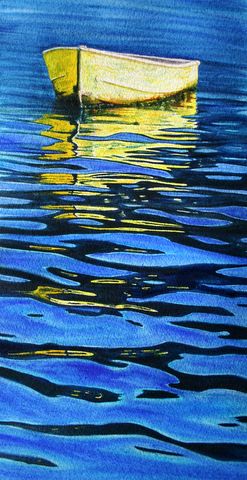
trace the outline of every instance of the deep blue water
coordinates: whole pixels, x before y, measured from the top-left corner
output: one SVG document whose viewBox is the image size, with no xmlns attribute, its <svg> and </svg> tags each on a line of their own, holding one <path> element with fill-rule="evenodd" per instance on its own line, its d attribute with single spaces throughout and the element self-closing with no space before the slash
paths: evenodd
<svg viewBox="0 0 247 480">
<path fill-rule="evenodd" d="M 244 479 L 246 457 L 246 316 L 247 294 L 246 115 L 247 72 L 246 51 L 246 1 L 160 0 L 125 0 L 2 0 L 0 4 L 1 62 L 0 98 L 1 144 L 0 238 L 1 244 L 1 316 L 0 479 L 117 479 Z M 97 109 L 80 112 L 65 109 L 55 101 L 41 54 L 42 50 L 53 46 L 79 44 L 152 55 L 201 59 L 199 89 L 159 106 Z"/>
</svg>

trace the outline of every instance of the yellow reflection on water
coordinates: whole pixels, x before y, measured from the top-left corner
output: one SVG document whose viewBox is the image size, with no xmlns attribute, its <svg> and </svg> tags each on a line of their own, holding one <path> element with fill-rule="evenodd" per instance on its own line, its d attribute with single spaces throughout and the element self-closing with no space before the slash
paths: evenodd
<svg viewBox="0 0 247 480">
<path fill-rule="evenodd" d="M 147 181 L 152 184 L 163 185 L 169 183 L 159 179 L 155 179 L 152 175 L 138 174 L 130 174 L 132 175 L 121 173 L 122 174 L 113 173 L 115 174 L 100 172 L 96 174 L 71 174 L 49 173 L 44 173 L 40 175 L 40 182 L 44 184 L 59 185 L 74 185 L 77 187 L 81 186 L 102 189 L 108 189 L 112 185 L 135 185 L 141 182 Z M 83 190 L 83 194 L 91 196 L 98 194 L 98 192 L 87 192 Z M 68 191 L 56 192 L 65 195 L 71 195 L 71 190 L 66 190 Z M 173 183 L 174 188 L 177 186 L 184 186 L 184 184 Z M 73 194 L 79 195 L 80 191 L 73 190 Z"/>
<path fill-rule="evenodd" d="M 93 357 L 95 353 L 88 351 L 77 350 L 61 349 L 40 349 L 42 350 L 27 351 L 11 353 L 8 354 L 9 356 L 18 357 L 38 356 L 53 357 Z"/>
<path fill-rule="evenodd" d="M 42 131 L 41 135 L 55 139 L 54 144 L 42 147 L 43 152 L 41 159 L 54 161 L 72 158 L 76 156 L 101 159 L 142 167 L 168 171 L 178 168 L 189 168 L 185 162 L 178 165 L 166 163 L 163 158 L 159 159 L 155 154 L 161 149 L 168 149 L 169 153 L 180 159 L 189 151 L 194 149 L 197 138 L 196 130 L 197 126 L 194 116 L 197 110 L 195 92 L 190 92 L 163 109 L 161 106 L 104 108 L 85 112 L 77 122 L 58 114 L 46 114 L 36 122 L 40 124 L 47 125 L 49 129 Z"/>
<path fill-rule="evenodd" d="M 78 133 L 90 136 L 96 136 L 103 137 L 116 135 L 126 131 L 136 135 L 144 135 L 152 139 L 165 140 L 170 140 L 169 129 L 181 129 L 174 133 L 174 136 L 184 140 L 188 140 L 188 134 L 182 131 L 186 129 L 196 129 L 195 119 L 191 118 L 197 113 L 196 96 L 196 92 L 189 92 L 177 101 L 177 99 L 168 105 L 163 106 L 157 105 L 141 107 L 120 107 L 112 109 L 103 109 L 100 111 L 96 111 L 86 116 L 85 121 L 80 123 Z M 193 135 L 189 138 L 196 138 Z"/>
<path fill-rule="evenodd" d="M 179 144 L 173 145 L 162 142 L 155 142 L 149 143 L 120 140 L 98 140 L 92 137 L 90 140 L 81 138 L 76 139 L 77 147 L 77 152 L 79 156 L 90 158 L 96 158 L 119 163 L 134 165 L 134 166 L 164 171 L 170 171 L 174 169 L 188 168 L 188 164 L 178 165 L 164 162 L 164 159 L 151 158 L 155 150 L 169 148 L 186 149 L 186 151 L 189 149 L 195 148 L 193 144 L 189 145 Z"/>
<path fill-rule="evenodd" d="M 50 128 L 41 132 L 41 135 L 52 139 L 57 140 L 51 145 L 42 147 L 43 152 L 49 151 L 49 155 L 45 153 L 40 157 L 44 159 L 59 160 L 66 159 L 74 157 L 75 155 L 76 144 L 73 143 L 73 138 L 77 131 L 77 123 L 71 121 L 61 114 L 51 114 L 47 113 L 40 118 L 36 120 L 36 123 L 49 126 Z"/>
<path fill-rule="evenodd" d="M 126 280 L 121 279 L 105 278 L 99 278 L 101 279 L 97 279 L 91 280 L 91 283 L 98 284 L 104 284 L 119 285 L 123 285 L 127 283 Z"/>
<path fill-rule="evenodd" d="M 161 217 L 146 217 L 145 213 L 137 209 L 150 206 L 150 198 L 161 192 L 174 192 L 173 200 L 179 202 L 179 192 L 186 192 L 187 186 L 185 179 L 186 171 L 190 168 L 191 154 L 195 148 L 198 136 L 196 119 L 197 107 L 195 92 L 190 92 L 163 105 L 151 105 L 135 107 L 105 107 L 85 110 L 77 119 L 70 113 L 48 113 L 36 121 L 42 126 L 41 135 L 49 140 L 50 145 L 43 146 L 40 159 L 47 162 L 68 160 L 74 157 L 81 157 L 80 161 L 87 165 L 90 159 L 91 165 L 94 159 L 121 164 L 116 173 L 100 162 L 96 172 L 84 170 L 74 162 L 64 162 L 57 171 L 55 163 L 38 176 L 41 184 L 54 186 L 49 190 L 54 198 L 42 207 L 54 212 L 55 225 L 59 228 L 67 228 L 95 232 L 103 232 L 182 234 L 185 228 L 174 220 L 168 221 Z M 38 293 L 53 303 L 80 305 L 103 306 L 99 303 L 82 298 L 82 293 L 71 299 L 67 291 L 58 293 L 50 292 L 47 296 L 44 290 Z M 52 250 L 62 253 L 64 247 L 48 246 L 40 246 L 33 243 L 31 249 Z M 180 182 L 179 177 L 180 171 L 185 173 Z M 130 174 L 126 168 L 127 164 L 132 167 Z M 170 174 L 164 176 L 164 170 Z M 110 305 L 110 308 L 119 308 L 115 306 Z"/>
<path fill-rule="evenodd" d="M 125 310 L 123 309 L 138 311 L 157 313 L 157 310 L 147 307 L 133 304 L 129 303 L 125 304 L 114 304 L 108 303 L 108 304 L 92 300 L 88 300 L 84 297 L 97 297 L 96 293 L 90 291 L 86 291 L 75 289 L 70 289 L 54 287 L 46 286 L 39 286 L 34 290 L 28 293 L 37 298 L 47 302 L 59 305 L 70 307 L 94 307 L 111 309 L 118 310 Z"/>
<path fill-rule="evenodd" d="M 75 348 L 54 348 L 30 350 L 30 351 L 27 350 L 19 352 L 9 352 L 8 355 L 9 357 L 20 358 L 32 357 L 33 358 L 46 357 L 79 358 L 87 360 L 97 360 L 97 351 L 93 352 L 83 347 L 83 350 L 79 348 L 73 347 Z M 160 348 L 154 348 L 120 348 L 113 352 L 112 359 L 115 360 L 124 358 L 124 361 L 130 360 L 131 361 L 138 362 L 139 358 L 152 357 L 158 357 L 168 355 L 169 351 L 164 351 Z M 78 396 L 77 394 L 81 393 L 81 391 L 76 389 L 71 389 L 70 395 L 74 396 Z M 111 360 L 111 354 L 109 359 Z"/>
</svg>

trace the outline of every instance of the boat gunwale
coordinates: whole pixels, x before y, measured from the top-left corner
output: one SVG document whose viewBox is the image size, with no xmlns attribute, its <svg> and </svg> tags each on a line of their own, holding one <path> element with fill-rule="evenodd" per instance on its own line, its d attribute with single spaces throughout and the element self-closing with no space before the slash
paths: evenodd
<svg viewBox="0 0 247 480">
<path fill-rule="evenodd" d="M 140 63 L 145 63 L 153 65 L 165 66 L 167 68 L 182 68 L 182 69 L 200 64 L 200 61 L 196 60 L 190 60 L 175 58 L 171 58 L 151 56 L 144 56 L 136 54 L 115 52 L 90 48 L 86 46 L 82 45 L 83 46 L 72 47 L 64 46 L 55 47 L 42 51 L 43 55 L 51 51 L 67 49 L 69 50 L 72 49 L 79 51 L 86 51 L 95 53 L 101 55 L 119 58 L 126 58 L 131 61 L 136 61 Z M 176 63 L 177 62 L 183 62 L 181 63 Z"/>
<path fill-rule="evenodd" d="M 154 95 L 153 98 L 162 98 L 165 93 L 162 89 L 162 91 L 158 91 L 156 92 L 152 90 L 146 90 L 138 88 L 133 87 L 129 85 L 125 85 L 121 83 L 118 83 L 112 82 L 106 79 L 100 78 L 98 77 L 101 82 L 105 83 L 110 84 L 123 89 L 123 88 L 134 91 L 146 94 L 152 94 Z M 194 87 L 195 86 L 193 82 L 189 88 L 188 86 L 189 89 Z M 169 93 L 169 96 L 175 95 L 176 91 L 173 93 Z"/>
</svg>

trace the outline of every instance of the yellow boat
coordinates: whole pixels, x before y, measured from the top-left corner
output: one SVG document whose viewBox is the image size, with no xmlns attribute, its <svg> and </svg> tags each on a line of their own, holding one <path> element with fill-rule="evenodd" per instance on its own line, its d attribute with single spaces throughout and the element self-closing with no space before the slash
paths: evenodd
<svg viewBox="0 0 247 480">
<path fill-rule="evenodd" d="M 86 103 L 92 104 L 103 103 L 116 104 L 120 105 L 156 101 L 175 95 L 180 92 L 194 88 L 198 81 L 198 67 L 200 62 L 195 60 L 173 59 L 158 57 L 119 53 L 94 49 L 83 46 L 78 47 L 60 47 L 49 49 L 43 52 L 44 59 L 56 94 L 60 97 L 75 97 L 81 104 Z"/>
</svg>

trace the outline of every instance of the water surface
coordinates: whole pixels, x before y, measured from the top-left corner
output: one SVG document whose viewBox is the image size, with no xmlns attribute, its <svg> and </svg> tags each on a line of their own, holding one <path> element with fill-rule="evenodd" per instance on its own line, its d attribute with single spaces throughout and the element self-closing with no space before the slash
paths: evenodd
<svg viewBox="0 0 247 480">
<path fill-rule="evenodd" d="M 160 2 L 153 0 L 149 3 L 111 0 L 97 1 L 1 1 L 1 166 L 0 226 L 1 256 L 1 368 L 1 470 L 3 478 L 67 479 L 211 478 L 244 478 L 246 427 L 245 393 L 246 389 L 246 242 L 246 60 L 244 52 L 246 3 L 231 0 L 227 2 L 193 1 Z M 58 45 L 81 44 L 120 51 L 201 59 L 200 80 L 197 92 L 190 92 L 159 106 L 88 109 L 78 112 L 56 103 L 41 55 L 42 49 Z"/>
</svg>

